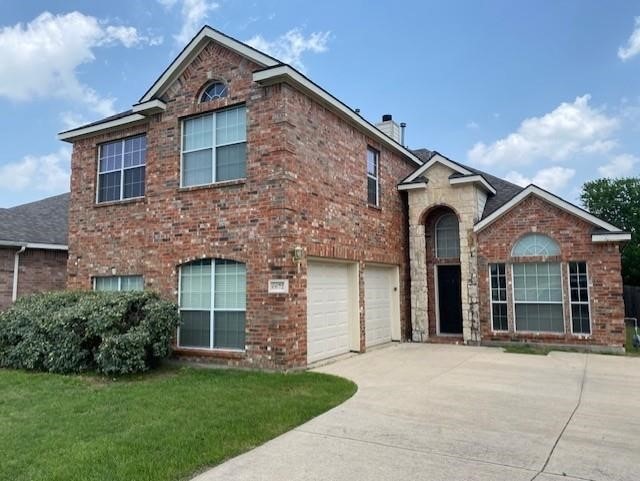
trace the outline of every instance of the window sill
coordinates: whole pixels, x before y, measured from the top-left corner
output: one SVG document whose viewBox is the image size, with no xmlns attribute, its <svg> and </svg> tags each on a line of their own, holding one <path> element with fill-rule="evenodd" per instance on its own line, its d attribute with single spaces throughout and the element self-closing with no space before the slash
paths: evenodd
<svg viewBox="0 0 640 481">
<path fill-rule="evenodd" d="M 382 208 L 380 206 L 368 203 L 367 202 L 367 207 L 370 209 L 378 211 L 382 211 Z"/>
<path fill-rule="evenodd" d="M 142 202 L 146 199 L 143 195 L 142 197 L 129 198 L 121 200 L 112 201 L 95 203 L 93 207 L 103 207 L 120 205 L 124 205 Z"/>
<path fill-rule="evenodd" d="M 187 192 L 206 189 L 224 188 L 225 187 L 240 186 L 246 184 L 246 177 L 241 179 L 237 179 L 226 181 L 224 181 L 207 184 L 192 186 L 179 187 L 177 192 Z"/>
<path fill-rule="evenodd" d="M 232 358 L 241 358 L 246 356 L 246 352 L 244 349 L 222 348 L 214 348 L 212 349 L 206 348 L 184 347 L 176 346 L 172 349 L 175 354 L 189 356 L 217 357 Z"/>
</svg>

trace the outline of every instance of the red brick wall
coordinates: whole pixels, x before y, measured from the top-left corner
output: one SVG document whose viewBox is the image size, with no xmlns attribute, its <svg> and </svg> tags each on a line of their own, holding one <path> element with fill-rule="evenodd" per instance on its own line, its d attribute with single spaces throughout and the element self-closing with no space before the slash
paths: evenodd
<svg viewBox="0 0 640 481">
<path fill-rule="evenodd" d="M 247 264 L 246 354 L 198 352 L 178 353 L 207 357 L 216 356 L 231 364 L 276 368 L 306 365 L 306 263 L 298 270 L 289 252 L 298 243 L 307 249 L 307 254 L 402 264 L 406 234 L 401 200 L 394 186 L 412 167 L 382 149 L 381 159 L 383 202 L 381 211 L 366 207 L 365 138 L 328 112 L 286 86 L 261 87 L 252 82 L 252 71 L 260 67 L 211 42 L 166 93 L 167 110 L 144 125 L 79 141 L 74 145 L 71 182 L 69 287 L 90 289 L 92 275 L 143 274 L 146 286 L 176 300 L 178 265 L 202 257 L 233 259 Z M 179 184 L 180 146 L 180 119 L 186 116 L 242 102 L 247 107 L 247 179 L 214 186 L 180 189 Z M 147 131 L 146 198 L 108 205 L 95 206 L 97 150 L 100 143 Z M 204 104 L 197 104 L 200 91 L 208 81 L 208 71 L 229 83 L 229 97 Z M 267 295 L 268 278 L 290 278 L 290 295 Z"/>
<path fill-rule="evenodd" d="M 477 235 L 481 331 L 483 341 L 519 340 L 573 344 L 622 346 L 624 341 L 624 309 L 622 297 L 622 280 L 620 272 L 620 254 L 618 245 L 607 243 L 592 243 L 591 238 L 593 226 L 532 195 Z M 518 261 L 509 257 L 514 244 L 523 234 L 536 232 L 550 236 L 560 245 L 561 255 L 546 260 L 562 263 L 563 289 L 564 294 L 565 334 L 555 334 L 535 335 L 523 333 L 493 333 L 491 329 L 490 297 L 488 263 L 509 262 Z M 592 335 L 588 337 L 571 334 L 567 265 L 568 261 L 583 261 L 587 262 L 592 328 Z M 510 269 L 507 265 L 507 282 L 509 328 L 513 331 L 514 315 L 513 311 Z M 533 261 L 543 259 L 527 259 Z"/>
<path fill-rule="evenodd" d="M 18 297 L 30 294 L 64 289 L 66 284 L 67 251 L 38 250 L 28 249 L 19 256 L 18 285 Z M 12 302 L 14 260 L 17 249 L 0 248 L 0 310 L 8 307 Z"/>
</svg>

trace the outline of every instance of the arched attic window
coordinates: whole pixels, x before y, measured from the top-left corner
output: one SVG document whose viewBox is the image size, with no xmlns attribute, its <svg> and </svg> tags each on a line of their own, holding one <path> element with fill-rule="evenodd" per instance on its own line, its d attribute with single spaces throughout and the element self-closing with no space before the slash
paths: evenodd
<svg viewBox="0 0 640 481">
<path fill-rule="evenodd" d="M 228 93 L 228 89 L 226 84 L 220 81 L 216 81 L 207 86 L 201 95 L 200 102 L 203 103 L 222 98 L 226 97 Z"/>
<path fill-rule="evenodd" d="M 459 257 L 459 231 L 458 220 L 455 214 L 451 213 L 444 214 L 437 220 L 435 228 L 436 240 L 436 258 L 455 258 Z"/>
<path fill-rule="evenodd" d="M 543 256 L 555 256 L 560 255 L 560 248 L 557 242 L 546 235 L 533 233 L 534 234 L 528 234 L 519 239 L 513 247 L 512 252 L 512 257 Z"/>
</svg>

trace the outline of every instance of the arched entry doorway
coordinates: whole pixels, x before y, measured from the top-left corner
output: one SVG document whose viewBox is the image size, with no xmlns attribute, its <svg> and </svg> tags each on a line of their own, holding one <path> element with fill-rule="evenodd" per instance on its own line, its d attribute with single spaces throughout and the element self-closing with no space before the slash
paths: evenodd
<svg viewBox="0 0 640 481">
<path fill-rule="evenodd" d="M 446 206 L 438 206 L 430 211 L 425 219 L 425 224 L 427 275 L 428 279 L 429 331 L 429 336 L 462 336 L 463 328 L 463 322 L 461 296 L 461 275 L 459 219 L 454 210 Z"/>
</svg>

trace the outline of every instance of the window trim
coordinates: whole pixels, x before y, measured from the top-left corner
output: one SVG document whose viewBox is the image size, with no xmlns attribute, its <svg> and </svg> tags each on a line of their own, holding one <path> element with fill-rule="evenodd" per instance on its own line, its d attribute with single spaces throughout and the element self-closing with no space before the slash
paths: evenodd
<svg viewBox="0 0 640 481">
<path fill-rule="evenodd" d="M 563 336 L 567 335 L 565 309 L 565 290 L 563 286 L 562 275 L 562 262 L 517 262 L 511 263 L 511 288 L 512 296 L 513 318 L 513 329 L 514 333 L 523 333 L 556 336 Z M 542 301 L 538 302 L 528 301 L 516 301 L 515 292 L 515 288 L 514 271 L 513 266 L 517 264 L 558 264 L 560 268 L 561 296 L 561 301 Z M 543 331 L 521 330 L 517 330 L 516 304 L 543 305 L 561 305 L 562 309 L 562 314 L 563 328 L 562 332 L 556 331 Z"/>
<path fill-rule="evenodd" d="M 245 312 L 245 331 L 246 329 L 246 304 L 244 309 L 234 308 L 216 309 L 214 304 L 215 288 L 215 261 L 220 260 L 232 260 L 245 266 L 245 274 L 247 264 L 242 262 L 231 259 L 217 258 L 208 258 L 204 259 L 194 259 L 178 266 L 178 314 L 182 311 L 202 311 L 202 309 L 184 308 L 180 306 L 180 302 L 182 290 L 182 270 L 183 266 L 199 260 L 209 260 L 211 263 L 211 291 L 210 289 L 211 301 L 209 311 L 210 332 L 209 339 L 209 347 L 182 346 L 180 343 L 180 325 L 178 326 L 176 336 L 176 348 L 183 350 L 219 352 L 246 353 L 246 337 L 245 339 L 244 348 L 218 347 L 214 347 L 214 312 L 218 311 L 227 312 Z M 245 281 L 245 290 L 246 288 L 246 279 Z"/>
<path fill-rule="evenodd" d="M 504 273 L 505 283 L 506 285 L 508 277 L 507 270 L 507 263 L 501 262 L 490 262 L 488 265 L 489 295 L 490 303 L 490 309 L 491 331 L 495 333 L 501 333 L 510 332 L 508 310 L 509 312 L 509 300 L 507 296 L 509 287 L 505 285 L 505 301 L 493 301 L 492 290 L 493 290 L 492 281 L 491 266 L 494 265 L 500 266 L 500 265 L 504 266 Z M 507 310 L 507 329 L 494 329 L 493 307 L 494 304 L 504 304 Z M 515 317 L 514 319 L 514 325 L 515 323 Z"/>
<path fill-rule="evenodd" d="M 367 179 L 371 179 L 375 181 L 376 185 L 376 200 L 375 204 L 370 203 L 369 200 L 368 181 L 367 184 L 367 204 L 374 207 L 380 207 L 380 151 L 370 146 L 367 146 L 367 156 L 365 165 L 367 177 Z M 368 163 L 368 156 L 369 152 L 375 153 L 376 176 L 369 174 Z"/>
<path fill-rule="evenodd" d="M 591 307 L 591 292 L 589 284 L 589 269 L 587 261 L 570 261 L 566 263 L 567 267 L 567 284 L 569 300 L 569 309 L 570 331 L 572 335 L 582 337 L 591 337 L 593 334 L 593 325 Z M 588 298 L 586 302 L 574 302 L 571 297 L 571 279 L 570 264 L 573 263 L 585 263 L 585 274 L 587 281 L 587 296 Z M 575 305 L 587 305 L 589 320 L 589 333 L 576 333 L 573 329 L 573 319 L 572 306 Z"/>
<path fill-rule="evenodd" d="M 217 156 L 217 148 L 244 143 L 248 145 L 247 134 L 248 125 L 245 118 L 245 140 L 242 142 L 230 142 L 222 144 L 216 144 L 217 117 L 218 113 L 243 107 L 245 108 L 245 117 L 248 112 L 245 102 L 233 105 L 227 106 L 222 108 L 184 117 L 180 119 L 180 137 L 179 141 L 180 153 L 180 189 L 187 189 L 201 187 L 242 180 L 247 180 L 246 171 L 248 155 L 245 159 L 245 176 L 234 179 L 230 179 L 219 181 L 216 178 Z M 184 183 L 184 154 L 205 150 L 205 148 L 197 149 L 184 150 L 184 130 L 185 122 L 190 120 L 210 115 L 212 118 L 212 159 L 211 163 L 212 173 L 212 181 L 207 183 L 186 185 Z"/>
<path fill-rule="evenodd" d="M 146 172 L 147 162 L 146 155 L 147 147 L 145 147 L 145 163 L 141 165 L 132 166 L 124 168 L 124 145 L 127 140 L 139 137 L 147 137 L 147 132 L 137 134 L 114 140 L 103 142 L 98 145 L 97 159 L 96 164 L 95 205 L 100 205 L 123 202 L 145 198 L 146 194 L 146 183 L 147 179 Z M 142 167 L 145 167 L 144 191 L 144 195 L 124 198 L 123 196 L 124 190 L 124 171 Z M 122 157 L 121 168 L 103 172 L 100 172 L 100 162 L 102 149 L 105 145 L 115 143 L 117 142 L 122 142 Z M 119 199 L 99 202 L 100 185 L 100 174 L 107 174 L 115 172 L 120 172 L 120 192 Z"/>
<path fill-rule="evenodd" d="M 142 281 L 142 290 L 144 291 L 145 287 L 144 276 L 141 274 L 124 274 L 122 275 L 108 275 L 100 276 L 102 275 L 92 276 L 92 290 L 97 292 L 101 292 L 96 290 L 97 284 L 97 279 L 100 278 L 114 278 L 114 277 L 118 279 L 118 287 L 117 291 L 112 292 L 130 292 L 128 291 L 122 291 L 122 277 L 140 277 Z"/>
</svg>

